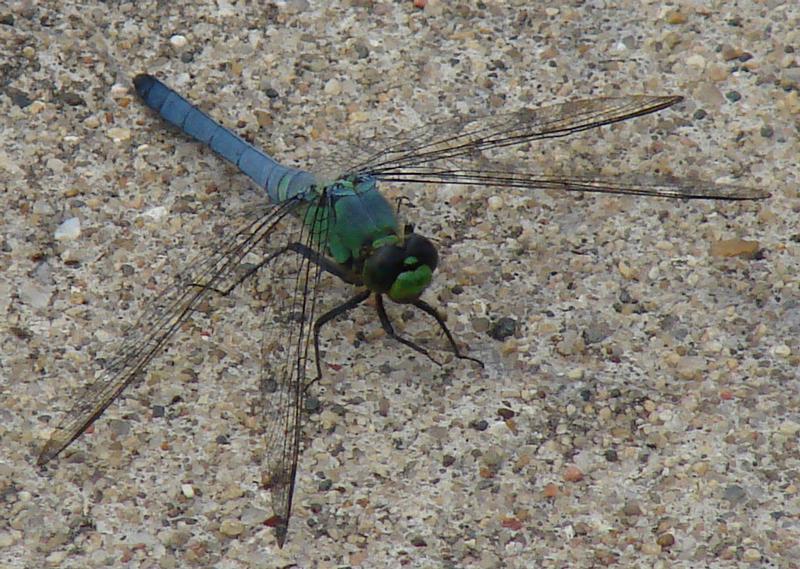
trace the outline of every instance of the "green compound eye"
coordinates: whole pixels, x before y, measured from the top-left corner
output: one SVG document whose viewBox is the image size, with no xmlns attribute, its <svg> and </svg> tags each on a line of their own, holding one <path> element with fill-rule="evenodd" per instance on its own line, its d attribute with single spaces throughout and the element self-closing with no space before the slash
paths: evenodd
<svg viewBox="0 0 800 569">
<path fill-rule="evenodd" d="M 412 271 L 406 271 L 399 274 L 388 292 L 388 296 L 394 301 L 400 303 L 404 303 L 413 301 L 417 299 L 432 281 L 433 270 L 426 265 L 422 265 Z"/>
<path fill-rule="evenodd" d="M 394 301 L 400 303 L 412 302 L 418 298 L 431 282 L 433 273 L 438 263 L 438 254 L 429 239 L 411 233 L 402 245 L 388 244 L 379 247 L 365 262 L 362 275 L 365 284 L 370 290 L 388 295 Z"/>
</svg>

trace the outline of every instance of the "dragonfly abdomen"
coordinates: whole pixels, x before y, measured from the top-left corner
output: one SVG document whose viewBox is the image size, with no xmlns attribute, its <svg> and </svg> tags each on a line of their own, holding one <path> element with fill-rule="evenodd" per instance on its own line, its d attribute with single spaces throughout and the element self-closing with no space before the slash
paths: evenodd
<svg viewBox="0 0 800 569">
<path fill-rule="evenodd" d="M 271 157 L 221 125 L 201 111 L 172 89 L 157 79 L 147 74 L 142 74 L 134 77 L 134 84 L 137 92 L 147 106 L 159 113 L 162 118 L 195 139 L 205 144 L 222 157 L 235 165 L 265 190 L 273 203 L 280 203 L 304 193 L 317 184 L 315 177 L 309 172 L 280 165 Z"/>
</svg>

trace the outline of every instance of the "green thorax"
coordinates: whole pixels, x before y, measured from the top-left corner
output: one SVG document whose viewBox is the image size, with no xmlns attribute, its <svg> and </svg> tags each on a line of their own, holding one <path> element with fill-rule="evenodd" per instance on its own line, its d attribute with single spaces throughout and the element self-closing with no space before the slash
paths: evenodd
<svg viewBox="0 0 800 569">
<path fill-rule="evenodd" d="M 316 204 L 308 206 L 303 217 L 306 227 L 312 230 L 314 244 L 326 243 L 326 254 L 341 265 L 359 266 L 370 252 L 382 244 L 398 239 L 398 223 L 394 210 L 378 190 L 374 179 L 341 179 L 325 187 L 326 198 L 324 206 Z"/>
</svg>

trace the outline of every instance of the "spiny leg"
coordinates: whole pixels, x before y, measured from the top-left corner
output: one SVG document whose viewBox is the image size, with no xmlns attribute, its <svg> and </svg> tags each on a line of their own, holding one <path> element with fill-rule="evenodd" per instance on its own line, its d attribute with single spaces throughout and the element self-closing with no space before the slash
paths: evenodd
<svg viewBox="0 0 800 569">
<path fill-rule="evenodd" d="M 437 365 L 441 365 L 442 364 L 431 356 L 428 351 L 415 343 L 402 337 L 395 332 L 387 314 L 382 299 L 382 295 L 376 293 L 376 304 L 377 310 L 382 327 L 388 336 L 424 355 Z"/>
<path fill-rule="evenodd" d="M 302 243 L 296 242 L 288 245 L 275 252 L 257 264 L 250 268 L 232 284 L 222 290 L 197 283 L 192 283 L 188 286 L 194 286 L 211 290 L 223 296 L 227 296 L 238 286 L 276 258 L 290 251 L 299 254 L 321 268 L 325 271 L 339 278 L 343 281 L 349 284 L 358 284 L 353 281 L 353 276 L 342 267 Z"/>
<path fill-rule="evenodd" d="M 317 371 L 317 377 L 306 385 L 304 389 L 307 389 L 322 377 L 320 358 L 319 338 L 321 329 L 327 323 L 357 306 L 367 299 L 373 293 L 369 290 L 364 290 L 341 304 L 335 307 L 319 317 L 314 323 L 314 339 L 315 359 Z"/>
<path fill-rule="evenodd" d="M 445 334 L 457 359 L 465 359 L 479 364 L 482 368 L 485 367 L 483 362 L 479 359 L 464 355 L 460 351 L 456 343 L 454 338 L 445 323 L 444 320 L 435 308 L 419 298 L 411 303 L 416 307 L 433 317 Z"/>
</svg>

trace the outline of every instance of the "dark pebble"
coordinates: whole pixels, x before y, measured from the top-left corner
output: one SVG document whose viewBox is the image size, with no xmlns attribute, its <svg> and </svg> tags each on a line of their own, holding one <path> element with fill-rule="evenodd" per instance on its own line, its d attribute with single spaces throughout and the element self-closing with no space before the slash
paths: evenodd
<svg viewBox="0 0 800 569">
<path fill-rule="evenodd" d="M 85 105 L 85 101 L 78 93 L 74 92 L 66 92 L 62 94 L 62 100 L 67 104 L 71 106 L 78 106 Z"/>
<path fill-rule="evenodd" d="M 216 443 L 222 445 L 227 445 L 230 443 L 229 438 L 227 435 L 218 435 L 215 439 Z"/>
<path fill-rule="evenodd" d="M 475 430 L 480 431 L 485 431 L 488 427 L 488 423 L 486 420 L 480 419 L 482 420 L 475 420 L 471 422 L 470 422 L 469 426 Z"/>
<path fill-rule="evenodd" d="M 354 46 L 354 49 L 359 59 L 364 59 L 368 57 L 370 52 L 367 46 L 359 43 Z"/>
<path fill-rule="evenodd" d="M 503 317 L 493 324 L 488 333 L 489 336 L 495 340 L 502 341 L 516 333 L 517 322 L 515 319 L 508 317 Z"/>
<path fill-rule="evenodd" d="M 580 395 L 581 399 L 585 402 L 590 402 L 593 398 L 593 392 L 589 389 L 584 389 L 580 391 Z"/>
<path fill-rule="evenodd" d="M 513 410 L 506 408 L 502 408 L 498 409 L 497 413 L 502 419 L 507 420 L 511 419 L 515 416 L 515 412 Z"/>
<path fill-rule="evenodd" d="M 0 24 L 4 25 L 13 26 L 14 24 L 14 17 L 11 13 L 8 13 L 0 15 Z"/>
<path fill-rule="evenodd" d="M 612 331 L 606 322 L 592 322 L 590 326 L 583 330 L 582 336 L 586 344 L 593 344 L 601 342 L 609 336 L 611 335 Z"/>
<path fill-rule="evenodd" d="M 729 485 L 724 492 L 724 500 L 728 501 L 732 507 L 742 501 L 747 495 L 745 489 L 738 485 Z"/>
<path fill-rule="evenodd" d="M 164 417 L 165 413 L 165 407 L 162 405 L 154 405 L 151 410 L 152 412 L 152 416 L 155 418 L 159 418 Z"/>
<path fill-rule="evenodd" d="M 706 111 L 702 109 L 698 109 L 693 113 L 693 118 L 696 120 L 700 120 L 704 119 L 707 115 Z"/>
<path fill-rule="evenodd" d="M 309 413 L 316 413 L 320 408 L 320 402 L 318 398 L 311 396 L 306 399 L 305 404 L 305 411 Z"/>
<path fill-rule="evenodd" d="M 765 138 L 770 138 L 772 137 L 774 133 L 774 129 L 770 126 L 769 125 L 765 125 L 761 127 L 760 132 L 761 136 Z"/>
<path fill-rule="evenodd" d="M 731 102 L 736 102 L 740 100 L 741 98 L 741 94 L 736 91 L 731 91 L 727 93 L 726 93 L 725 97 Z"/>
<path fill-rule="evenodd" d="M 325 480 L 320 481 L 318 485 L 318 490 L 321 491 L 327 491 L 331 489 L 332 487 L 332 480 L 328 479 L 323 479 Z"/>
<path fill-rule="evenodd" d="M 14 104 L 21 108 L 24 108 L 30 105 L 32 101 L 27 93 L 18 89 L 11 87 L 6 87 L 5 92 L 11 99 Z"/>
<path fill-rule="evenodd" d="M 271 88 L 267 88 L 265 92 L 266 96 L 271 99 L 279 98 L 279 94 L 275 89 Z"/>
<path fill-rule="evenodd" d="M 609 449 L 604 453 L 605 457 L 608 462 L 617 462 L 618 460 L 618 454 L 615 450 L 611 449 Z"/>
</svg>

